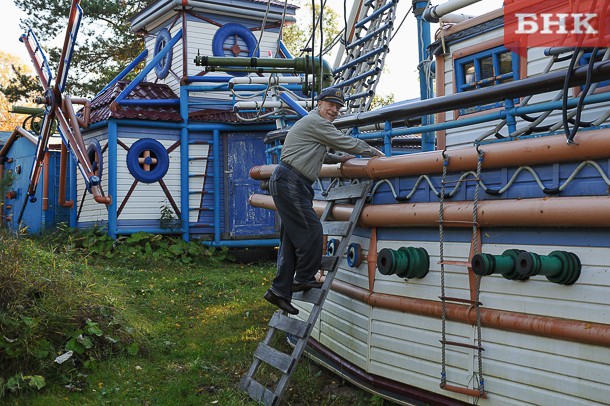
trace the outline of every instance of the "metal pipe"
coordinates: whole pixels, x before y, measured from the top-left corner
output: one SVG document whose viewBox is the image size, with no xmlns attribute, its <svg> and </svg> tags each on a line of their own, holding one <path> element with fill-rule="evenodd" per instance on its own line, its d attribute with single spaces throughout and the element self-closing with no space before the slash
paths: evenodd
<svg viewBox="0 0 610 406">
<path fill-rule="evenodd" d="M 50 166 L 49 164 L 50 156 L 50 152 L 46 151 L 44 155 L 43 165 L 44 179 L 42 197 L 42 211 L 48 211 L 49 189 L 49 179 L 50 181 L 49 170 Z"/>
<path fill-rule="evenodd" d="M 439 5 L 426 8 L 424 12 L 423 17 L 426 21 L 433 23 L 438 23 L 443 16 L 460 9 L 476 3 L 481 0 L 451 0 L 447 2 Z"/>
<path fill-rule="evenodd" d="M 68 173 L 68 159 L 69 153 L 65 143 L 61 143 L 60 162 L 59 186 L 58 199 L 58 203 L 60 207 L 71 208 L 75 205 L 73 200 L 66 201 L 66 196 Z"/>
<path fill-rule="evenodd" d="M 599 228 L 610 227 L 610 196 L 584 196 L 580 197 L 561 197 L 479 201 L 478 206 L 477 219 L 479 227 L 582 227 Z M 399 204 L 368 205 L 363 208 L 359 223 L 362 227 L 438 227 L 439 203 L 403 203 Z M 444 202 L 444 217 L 445 227 L 472 227 L 473 201 L 463 202 Z M 252 194 L 248 202 L 255 207 L 276 210 L 270 195 Z M 336 220 L 348 220 L 353 209 L 352 205 L 338 204 L 333 207 L 332 214 Z M 326 206 L 326 202 L 315 200 L 314 209 L 319 216 Z"/>
<path fill-rule="evenodd" d="M 301 117 L 307 116 L 308 112 L 308 111 L 303 108 L 299 102 L 299 101 L 292 99 L 288 93 L 282 92 L 280 95 L 280 99 L 292 109 Z M 305 107 L 309 106 L 308 105 L 306 101 Z"/>
<path fill-rule="evenodd" d="M 286 108 L 284 107 L 293 108 L 294 106 L 298 106 L 301 108 L 311 108 L 311 100 L 303 101 L 294 101 L 294 104 L 289 104 L 282 101 L 271 101 L 273 100 L 264 102 L 260 101 L 253 101 L 237 102 L 233 105 L 235 110 L 251 109 L 270 108 Z"/>
<path fill-rule="evenodd" d="M 174 36 L 166 45 L 146 66 L 125 88 L 121 93 L 117 96 L 112 104 L 116 103 L 119 104 L 126 96 L 130 94 L 133 89 L 137 86 L 145 79 L 147 74 L 162 60 L 173 47 L 182 37 L 182 30 L 179 30 Z"/>
<path fill-rule="evenodd" d="M 206 246 L 217 247 L 221 247 L 223 246 L 230 247 L 278 247 L 280 243 L 279 239 L 261 239 L 259 240 L 253 239 L 249 240 L 229 240 L 207 241 L 203 241 L 200 243 Z"/>
<path fill-rule="evenodd" d="M 588 160 L 607 159 L 610 154 L 610 140 L 605 129 L 580 132 L 578 144 L 567 145 L 563 135 L 534 138 L 515 142 L 502 142 L 486 145 L 479 149 L 486 154 L 481 166 L 486 169 L 548 164 Z M 319 177 L 333 177 L 387 179 L 394 177 L 441 173 L 444 160 L 442 150 L 407 155 L 369 159 L 359 158 L 349 160 L 339 165 L 324 165 Z M 478 157 L 476 149 L 471 147 L 451 149 L 444 154 L 449 157 L 448 172 L 462 172 L 476 169 Z M 276 165 L 263 165 L 254 167 L 250 171 L 250 175 L 253 179 L 262 180 L 269 178 Z"/>
<path fill-rule="evenodd" d="M 100 91 L 96 96 L 97 97 L 109 88 L 115 85 L 119 81 L 129 74 L 135 67 L 141 63 L 139 62 L 145 61 L 148 54 L 148 50 L 146 49 L 139 55 L 125 68 Z"/>
<path fill-rule="evenodd" d="M 213 177 L 214 193 L 214 243 L 219 244 L 221 239 L 220 234 L 220 221 L 221 199 L 220 201 L 221 183 L 220 152 L 220 135 L 218 129 L 213 129 L 213 143 L 212 147 L 213 153 L 213 169 L 214 173 Z"/>
<path fill-rule="evenodd" d="M 372 124 L 382 121 L 391 121 L 428 115 L 455 109 L 471 107 L 490 103 L 558 90 L 563 88 L 566 74 L 565 69 L 549 73 L 516 81 L 499 84 L 495 86 L 478 89 L 474 92 L 457 93 L 425 100 L 405 105 L 392 105 L 372 111 L 364 112 L 338 118 L 332 123 L 339 129 Z M 594 64 L 591 82 L 598 82 L 607 79 L 610 75 L 610 61 L 603 61 Z M 570 77 L 569 86 L 573 87 L 583 84 L 586 80 L 588 66 L 584 66 L 575 69 Z"/>
<path fill-rule="evenodd" d="M 447 14 L 442 17 L 442 22 L 446 24 L 455 24 L 466 21 L 475 17 L 472 15 L 468 15 L 461 13 L 449 13 L 451 14 Z"/>
<path fill-rule="evenodd" d="M 90 117 L 91 103 L 89 99 L 83 98 L 69 97 L 72 104 L 83 105 L 83 111 L 82 118 L 77 116 L 76 118 L 79 125 L 83 128 L 88 128 L 90 121 Z"/>
<path fill-rule="evenodd" d="M 118 125 L 116 119 L 112 118 L 109 119 L 107 124 L 108 132 L 108 155 L 107 172 L 109 187 L 109 192 L 111 196 L 118 196 Z M 117 224 L 118 220 L 117 209 L 118 211 L 117 199 L 114 199 L 108 207 L 108 233 L 111 238 L 115 239 L 118 233 L 118 228 Z"/>
<path fill-rule="evenodd" d="M 188 176 L 190 163 L 188 159 L 189 155 L 189 135 L 188 126 L 189 122 L 188 111 L 188 98 L 189 94 L 185 86 L 180 86 L 180 99 L 181 101 L 179 110 L 184 124 L 180 130 L 180 167 L 181 173 L 180 177 L 181 191 L 181 225 L 183 232 L 182 236 L 183 240 L 188 241 L 190 240 L 190 233 L 189 224 L 190 220 L 189 207 L 190 203 L 189 194 L 189 181 Z M 215 161 L 219 158 L 215 157 Z"/>
<path fill-rule="evenodd" d="M 280 84 L 289 83 L 296 83 L 300 84 L 306 81 L 304 76 L 278 76 L 274 75 L 269 77 L 256 77 L 252 76 L 238 77 L 233 77 L 228 81 L 230 89 L 234 84 L 263 84 L 271 86 Z"/>
<path fill-rule="evenodd" d="M 520 333 L 528 334 L 606 347 L 610 347 L 610 325 L 593 322 L 534 315 L 487 308 L 480 308 L 482 326 Z M 442 310 L 440 302 L 380 293 L 370 293 L 366 290 L 338 280 L 333 280 L 332 290 L 374 307 L 436 318 L 440 318 Z M 474 325 L 475 321 L 475 315 L 470 306 L 450 303 L 445 303 L 447 319 Z"/>
</svg>

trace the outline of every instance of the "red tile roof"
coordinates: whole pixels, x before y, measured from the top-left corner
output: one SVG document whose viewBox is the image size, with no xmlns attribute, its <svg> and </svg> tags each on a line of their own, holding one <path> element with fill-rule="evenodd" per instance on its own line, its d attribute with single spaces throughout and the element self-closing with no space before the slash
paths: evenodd
<svg viewBox="0 0 610 406">
<path fill-rule="evenodd" d="M 125 81 L 119 81 L 92 100 L 91 107 L 90 122 L 93 123 L 106 120 L 110 118 L 140 119 L 145 120 L 170 121 L 178 122 L 182 121 L 179 112 L 179 106 L 141 106 L 113 104 L 114 100 L 125 88 L 131 82 Z M 126 100 L 154 100 L 177 99 L 178 97 L 168 85 L 145 82 L 141 82 L 126 98 Z"/>
<path fill-rule="evenodd" d="M 182 122 L 178 106 L 138 106 L 113 104 L 116 98 L 130 82 L 120 81 L 93 99 L 91 103 L 90 124 L 113 118 Z M 127 96 L 125 100 L 161 100 L 178 98 L 168 85 L 142 82 Z M 189 113 L 189 120 L 194 121 L 249 124 L 247 122 L 241 121 L 236 113 L 227 110 L 213 109 L 205 109 Z M 256 113 L 240 113 L 241 117 L 251 119 L 256 117 Z M 274 120 L 264 119 L 259 122 L 269 122 Z"/>
</svg>

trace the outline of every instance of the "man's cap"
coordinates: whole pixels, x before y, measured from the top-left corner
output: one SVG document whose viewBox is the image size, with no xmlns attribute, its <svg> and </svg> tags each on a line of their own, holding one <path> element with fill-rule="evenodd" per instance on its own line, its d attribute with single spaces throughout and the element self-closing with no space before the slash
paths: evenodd
<svg viewBox="0 0 610 406">
<path fill-rule="evenodd" d="M 339 104 L 342 108 L 345 104 L 344 93 L 340 88 L 333 87 L 329 87 L 322 90 L 318 96 L 318 101 L 322 101 L 322 100 Z"/>
</svg>

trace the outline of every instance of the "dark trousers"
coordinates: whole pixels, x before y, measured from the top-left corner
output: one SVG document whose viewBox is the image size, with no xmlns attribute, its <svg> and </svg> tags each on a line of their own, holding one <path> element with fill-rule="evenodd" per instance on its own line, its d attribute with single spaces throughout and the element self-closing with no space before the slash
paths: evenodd
<svg viewBox="0 0 610 406">
<path fill-rule="evenodd" d="M 292 297 L 291 286 L 293 281 L 301 283 L 312 281 L 320 268 L 322 253 L 323 228 L 313 208 L 313 201 L 314 193 L 310 180 L 288 165 L 282 163 L 276 167 L 269 181 L 269 188 L 278 213 L 281 219 L 281 228 L 280 233 L 281 243 L 278 255 L 277 270 L 271 289 L 274 294 L 288 299 Z"/>
</svg>

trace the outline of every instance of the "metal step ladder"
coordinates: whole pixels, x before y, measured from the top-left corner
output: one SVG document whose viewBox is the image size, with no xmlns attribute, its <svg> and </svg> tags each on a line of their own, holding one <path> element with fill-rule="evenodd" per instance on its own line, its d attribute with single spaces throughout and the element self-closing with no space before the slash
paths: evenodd
<svg viewBox="0 0 610 406">
<path fill-rule="evenodd" d="M 274 313 L 269 323 L 269 329 L 266 336 L 254 352 L 254 359 L 248 371 L 241 379 L 240 386 L 252 399 L 266 405 L 277 405 L 283 394 L 301 356 L 306 348 L 307 342 L 320 313 L 335 276 L 341 258 L 346 251 L 355 226 L 359 218 L 372 185 L 372 180 L 330 189 L 324 199 L 328 202 L 322 215 L 321 219 L 325 235 L 343 236 L 334 255 L 322 257 L 322 270 L 327 272 L 322 288 L 295 293 L 292 299 L 314 304 L 307 320 L 303 321 L 288 317 L 283 311 L 279 310 Z M 280 372 L 280 376 L 276 383 L 274 389 L 266 387 L 253 378 L 263 363 L 269 365 Z M 271 342 L 276 332 L 285 332 L 294 336 L 297 340 L 291 354 L 284 353 L 272 347 Z M 352 213 L 348 221 L 332 221 L 332 208 L 339 201 L 344 201 L 348 199 L 356 199 Z"/>
</svg>

